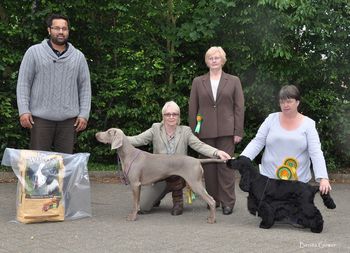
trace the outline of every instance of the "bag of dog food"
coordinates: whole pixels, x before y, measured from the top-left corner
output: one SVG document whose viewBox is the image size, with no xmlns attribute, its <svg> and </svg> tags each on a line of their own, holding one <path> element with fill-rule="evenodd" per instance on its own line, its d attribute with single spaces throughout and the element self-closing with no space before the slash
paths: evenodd
<svg viewBox="0 0 350 253">
<path fill-rule="evenodd" d="M 87 163 L 89 154 L 85 153 L 74 154 L 74 155 L 50 152 L 29 150 L 19 150 L 6 148 L 3 158 L 2 164 L 6 166 L 11 166 L 18 179 L 17 192 L 17 220 L 23 223 L 29 223 L 49 221 L 62 221 L 66 219 L 73 219 L 87 217 L 91 216 L 90 191 L 90 186 L 87 171 Z"/>
<path fill-rule="evenodd" d="M 18 192 L 17 211 L 17 218 L 20 222 L 27 223 L 47 221 L 60 221 L 64 220 L 64 206 L 62 203 L 63 192 L 62 194 L 64 171 L 64 167 L 62 155 L 55 154 L 51 155 L 43 154 L 37 151 L 25 150 L 21 150 L 18 165 L 20 176 L 22 178 L 22 182 L 19 186 Z"/>
</svg>

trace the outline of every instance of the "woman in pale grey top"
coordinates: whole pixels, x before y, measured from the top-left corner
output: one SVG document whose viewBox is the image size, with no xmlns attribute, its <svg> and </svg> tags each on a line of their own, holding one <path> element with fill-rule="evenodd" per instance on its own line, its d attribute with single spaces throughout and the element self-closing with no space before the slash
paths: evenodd
<svg viewBox="0 0 350 253">
<path fill-rule="evenodd" d="M 308 117 L 303 115 L 297 110 L 300 102 L 300 94 L 298 88 L 293 85 L 288 85 L 282 87 L 279 93 L 279 100 L 281 112 L 271 113 L 265 120 L 260 127 L 255 137 L 247 146 L 241 154 L 253 160 L 261 151 L 265 147 L 262 158 L 260 170 L 260 173 L 270 178 L 276 178 L 292 180 L 298 180 L 304 182 L 309 182 L 311 178 L 311 162 L 316 181 L 320 183 L 320 192 L 325 193 L 331 190 L 325 161 L 321 147 L 320 139 L 313 120 Z"/>
<path fill-rule="evenodd" d="M 192 132 L 190 127 L 180 125 L 180 108 L 175 102 L 171 101 L 165 104 L 162 110 L 163 119 L 161 123 L 154 123 L 151 128 L 136 136 L 129 136 L 128 138 L 132 145 L 137 146 L 152 144 L 153 148 L 153 153 L 160 154 L 178 154 L 187 155 L 188 146 L 189 146 L 196 151 L 208 157 L 219 157 L 222 159 L 230 159 L 230 155 L 222 151 L 208 145 L 200 141 Z M 153 206 L 159 205 L 160 201 L 168 192 L 172 192 L 173 206 L 171 213 L 173 215 L 181 215 L 183 211 L 183 194 L 182 190 L 185 186 L 185 182 L 180 176 L 172 176 L 163 181 L 158 182 L 150 186 L 143 186 L 141 194 L 140 207 L 142 213 L 149 212 Z"/>
</svg>

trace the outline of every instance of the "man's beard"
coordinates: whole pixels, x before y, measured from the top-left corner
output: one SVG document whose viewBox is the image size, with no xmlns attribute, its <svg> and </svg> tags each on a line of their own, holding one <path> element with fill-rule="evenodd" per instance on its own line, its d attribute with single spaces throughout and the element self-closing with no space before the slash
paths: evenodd
<svg viewBox="0 0 350 253">
<path fill-rule="evenodd" d="M 51 37 L 52 44 L 53 43 L 57 45 L 60 45 L 61 46 L 66 44 L 68 40 L 68 38 L 66 38 L 63 40 L 59 39 L 55 37 Z"/>
</svg>

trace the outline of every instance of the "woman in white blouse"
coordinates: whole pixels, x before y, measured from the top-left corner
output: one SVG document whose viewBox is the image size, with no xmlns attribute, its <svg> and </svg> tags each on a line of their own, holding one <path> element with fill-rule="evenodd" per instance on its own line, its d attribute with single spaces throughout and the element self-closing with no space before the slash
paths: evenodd
<svg viewBox="0 0 350 253">
<path fill-rule="evenodd" d="M 241 154 L 253 160 L 261 151 L 265 147 L 261 162 L 260 173 L 270 178 L 276 178 L 288 180 L 298 180 L 304 182 L 309 182 L 311 178 L 311 162 L 316 181 L 320 183 L 320 189 L 321 193 L 327 193 L 331 190 L 325 161 L 321 147 L 319 136 L 315 126 L 315 121 L 299 112 L 298 107 L 300 103 L 300 93 L 297 87 L 293 85 L 287 85 L 282 87 L 279 93 L 279 100 L 281 111 L 270 114 L 261 125 L 255 137 L 247 146 Z"/>
</svg>

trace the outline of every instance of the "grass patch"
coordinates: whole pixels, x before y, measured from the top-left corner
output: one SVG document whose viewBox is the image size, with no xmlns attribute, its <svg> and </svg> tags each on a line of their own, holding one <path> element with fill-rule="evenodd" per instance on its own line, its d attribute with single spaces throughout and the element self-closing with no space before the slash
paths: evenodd
<svg viewBox="0 0 350 253">
<path fill-rule="evenodd" d="M 89 162 L 88 165 L 88 170 L 91 171 L 113 171 L 120 170 L 120 165 L 112 164 L 105 164 Z"/>
<path fill-rule="evenodd" d="M 12 170 L 12 168 L 10 167 L 5 166 L 1 165 L 0 166 L 0 172 L 11 172 Z"/>
</svg>

